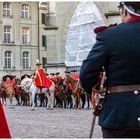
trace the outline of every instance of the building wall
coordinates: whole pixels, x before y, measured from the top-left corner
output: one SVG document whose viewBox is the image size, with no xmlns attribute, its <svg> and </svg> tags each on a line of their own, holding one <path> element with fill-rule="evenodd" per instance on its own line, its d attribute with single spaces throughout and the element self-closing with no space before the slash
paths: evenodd
<svg viewBox="0 0 140 140">
<path fill-rule="evenodd" d="M 7 17 L 8 18 L 3 17 L 3 2 L 0 2 L 0 53 L 0 65 L 1 63 L 0 72 L 0 80 L 2 76 L 7 74 L 11 74 L 15 75 L 19 77 L 20 76 L 24 73 L 29 73 L 29 74 L 35 69 L 35 65 L 32 65 L 36 63 L 36 59 L 38 58 L 38 3 L 36 2 L 11 2 L 11 18 Z M 6 51 L 12 51 L 12 65 L 12 69 L 7 69 L 3 68 L 4 64 L 4 52 Z M 4 37 L 4 25 L 10 25 L 11 27 L 11 41 L 14 43 L 7 44 L 3 43 Z M 30 37 L 30 41 L 28 45 L 22 45 L 22 27 L 29 27 Z M 23 70 L 22 58 L 22 54 L 24 51 L 28 51 L 30 55 L 30 68 L 26 70 Z M 21 19 L 21 5 L 23 4 L 28 4 L 29 6 L 29 19 Z M 13 69 L 13 66 L 14 67 L 16 68 Z"/>
</svg>

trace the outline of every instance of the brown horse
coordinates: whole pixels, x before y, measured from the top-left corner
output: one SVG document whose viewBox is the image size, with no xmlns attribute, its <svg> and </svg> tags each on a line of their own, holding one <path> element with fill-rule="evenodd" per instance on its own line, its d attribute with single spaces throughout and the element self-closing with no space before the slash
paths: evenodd
<svg viewBox="0 0 140 140">
<path fill-rule="evenodd" d="M 8 84 L 4 81 L 2 81 L 1 86 L 4 90 L 4 91 L 6 94 L 6 96 L 7 94 L 10 100 L 10 105 L 13 105 L 13 95 L 14 91 L 13 87 L 9 84 Z"/>
<path fill-rule="evenodd" d="M 75 108 L 81 108 L 80 99 L 80 95 L 83 91 L 83 89 L 80 84 L 79 84 L 77 80 L 73 79 L 71 76 L 67 75 L 67 78 L 65 80 L 69 82 L 72 86 L 72 92 L 75 99 Z"/>
</svg>

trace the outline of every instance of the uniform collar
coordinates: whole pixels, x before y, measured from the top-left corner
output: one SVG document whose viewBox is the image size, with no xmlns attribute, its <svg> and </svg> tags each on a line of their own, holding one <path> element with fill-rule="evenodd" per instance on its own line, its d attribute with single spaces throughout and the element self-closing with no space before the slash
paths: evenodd
<svg viewBox="0 0 140 140">
<path fill-rule="evenodd" d="M 127 22 L 140 21 L 140 17 L 136 16 L 133 16 L 127 20 Z"/>
</svg>

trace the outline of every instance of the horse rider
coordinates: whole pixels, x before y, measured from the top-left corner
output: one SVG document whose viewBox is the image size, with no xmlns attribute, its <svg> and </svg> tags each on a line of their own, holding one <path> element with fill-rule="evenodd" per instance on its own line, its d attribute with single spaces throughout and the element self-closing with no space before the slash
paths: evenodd
<svg viewBox="0 0 140 140">
<path fill-rule="evenodd" d="M 99 125 L 101 126 L 103 134 L 103 138 L 140 138 L 140 65 L 139 61 L 140 55 L 140 2 L 124 2 L 120 2 L 120 5 L 118 6 L 122 22 L 118 25 L 106 26 L 99 27 L 94 30 L 97 35 L 96 38 L 96 42 L 86 58 L 83 62 L 80 72 L 80 80 L 84 89 L 89 93 L 92 93 L 92 88 L 97 84 L 98 77 L 103 65 L 106 72 L 107 79 L 106 80 L 106 86 L 107 90 L 105 100 L 103 107 L 99 115 Z"/>
<path fill-rule="evenodd" d="M 7 85 L 8 83 L 14 90 L 14 80 L 12 76 L 11 75 L 7 75 L 6 80 Z"/>
<path fill-rule="evenodd" d="M 66 81 L 68 75 L 69 77 L 70 75 L 70 71 L 66 70 L 65 72 L 64 70 L 65 76 L 64 77 L 64 81 Z"/>
<path fill-rule="evenodd" d="M 78 81 L 79 77 L 78 73 L 77 75 L 77 70 L 71 70 L 72 73 L 71 76 L 74 80 Z"/>
<path fill-rule="evenodd" d="M 42 65 L 38 60 L 36 64 L 37 67 L 34 73 L 33 72 L 34 78 L 34 83 L 36 87 L 40 87 L 41 89 L 45 87 L 47 88 L 51 86 L 52 85 L 52 81 L 48 78 L 47 78 L 43 68 L 40 66 Z"/>
<path fill-rule="evenodd" d="M 53 82 L 57 81 L 56 80 L 55 73 L 50 73 L 50 77 Z"/>
<path fill-rule="evenodd" d="M 62 79 L 62 75 L 61 77 L 60 72 L 56 72 L 55 76 L 56 74 L 55 78 L 56 76 L 56 79 L 61 80 Z"/>
</svg>

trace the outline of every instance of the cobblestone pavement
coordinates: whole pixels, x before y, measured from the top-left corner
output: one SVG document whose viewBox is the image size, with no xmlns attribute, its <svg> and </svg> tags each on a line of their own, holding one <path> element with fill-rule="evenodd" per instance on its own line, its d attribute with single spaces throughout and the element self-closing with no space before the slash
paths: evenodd
<svg viewBox="0 0 140 140">
<path fill-rule="evenodd" d="M 53 110 L 48 110 L 44 107 L 36 107 L 34 111 L 31 111 L 31 107 L 19 106 L 13 106 L 11 107 L 7 105 L 8 106 L 4 106 L 4 108 L 6 115 L 9 127 L 13 138 L 88 138 L 90 130 L 92 118 L 92 110 L 90 109 L 66 109 L 56 108 Z M 95 129 L 92 137 L 97 138 L 101 138 L 101 133 L 100 128 L 97 124 L 97 119 L 96 122 Z"/>
</svg>

